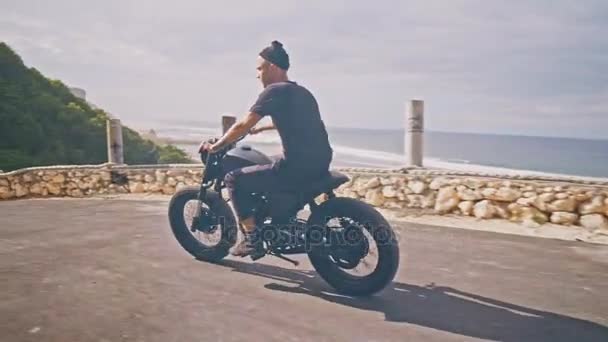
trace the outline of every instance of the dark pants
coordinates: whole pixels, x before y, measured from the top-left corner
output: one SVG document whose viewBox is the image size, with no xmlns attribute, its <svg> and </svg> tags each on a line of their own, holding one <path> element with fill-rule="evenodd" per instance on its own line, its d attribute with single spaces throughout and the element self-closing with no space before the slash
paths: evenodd
<svg viewBox="0 0 608 342">
<path fill-rule="evenodd" d="M 328 163 L 304 163 L 301 165 L 291 164 L 280 157 L 276 156 L 272 164 L 250 166 L 234 170 L 228 173 L 224 180 L 229 192 L 233 206 L 240 220 L 246 219 L 253 215 L 256 204 L 256 199 L 250 194 L 255 193 L 267 193 L 296 191 L 306 189 L 306 185 L 327 175 L 329 167 Z"/>
</svg>

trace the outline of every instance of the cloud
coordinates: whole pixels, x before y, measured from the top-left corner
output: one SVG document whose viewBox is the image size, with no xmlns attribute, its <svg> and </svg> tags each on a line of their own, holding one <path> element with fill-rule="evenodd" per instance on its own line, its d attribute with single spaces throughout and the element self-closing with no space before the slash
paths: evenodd
<svg viewBox="0 0 608 342">
<path fill-rule="evenodd" d="M 260 89 L 255 76 L 254 64 L 256 53 L 273 39 L 283 40 L 292 58 L 291 77 L 312 89 L 321 104 L 325 120 L 329 125 L 363 127 L 390 128 L 402 125 L 406 103 L 411 98 L 423 98 L 426 102 L 426 127 L 434 130 L 605 137 L 608 126 L 608 64 L 608 2 L 589 0 L 579 3 L 563 0 L 547 1 L 392 1 L 372 2 L 332 1 L 268 1 L 263 4 L 243 1 L 208 2 L 204 1 L 142 2 L 113 0 L 86 4 L 68 0 L 28 2 L 0 0 L 0 6 L 6 10 L 0 20 L 0 36 L 20 53 L 26 62 L 53 76 L 85 88 L 97 104 L 131 120 L 167 117 L 213 121 L 219 113 L 246 111 Z"/>
</svg>

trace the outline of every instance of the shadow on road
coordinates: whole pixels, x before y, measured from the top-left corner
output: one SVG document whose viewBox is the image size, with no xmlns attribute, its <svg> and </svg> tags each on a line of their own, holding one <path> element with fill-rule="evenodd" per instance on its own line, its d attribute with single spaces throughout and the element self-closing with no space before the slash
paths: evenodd
<svg viewBox="0 0 608 342">
<path fill-rule="evenodd" d="M 608 328 L 592 322 L 517 305 L 447 287 L 437 286 L 431 284 L 424 287 L 395 282 L 378 295 L 366 298 L 355 298 L 336 294 L 315 272 L 292 270 L 264 264 L 253 264 L 224 259 L 219 265 L 231 268 L 235 271 L 293 284 L 289 286 L 273 282 L 264 286 L 270 290 L 309 295 L 335 303 L 358 309 L 375 311 L 384 313 L 386 321 L 408 323 L 471 337 L 501 341 L 565 341 L 608 341 Z"/>
</svg>

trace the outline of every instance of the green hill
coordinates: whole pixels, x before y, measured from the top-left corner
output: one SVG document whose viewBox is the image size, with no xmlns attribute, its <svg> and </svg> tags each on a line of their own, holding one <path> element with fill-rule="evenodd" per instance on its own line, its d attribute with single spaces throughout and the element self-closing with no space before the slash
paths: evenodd
<svg viewBox="0 0 608 342">
<path fill-rule="evenodd" d="M 34 68 L 27 68 L 21 59 L 7 44 L 0 42 L 0 169 L 6 171 L 25 167 L 64 164 L 99 164 L 107 161 L 106 137 L 106 120 L 109 115 L 100 109 L 94 109 L 85 101 L 73 95 L 61 81 L 48 79 Z M 185 152 L 171 145 L 161 145 L 143 138 L 134 130 L 123 126 L 124 157 L 127 164 L 146 164 L 191 162 Z"/>
</svg>

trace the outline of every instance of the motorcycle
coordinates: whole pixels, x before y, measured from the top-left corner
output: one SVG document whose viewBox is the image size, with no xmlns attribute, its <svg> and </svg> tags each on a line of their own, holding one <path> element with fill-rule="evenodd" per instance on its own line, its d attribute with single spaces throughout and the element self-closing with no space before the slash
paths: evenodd
<svg viewBox="0 0 608 342">
<path fill-rule="evenodd" d="M 296 191 L 284 192 L 250 193 L 258 205 L 255 210 L 255 221 L 263 240 L 264 252 L 262 256 L 271 255 L 298 265 L 296 260 L 290 259 L 285 255 L 306 254 L 312 265 L 321 277 L 339 293 L 354 296 L 367 296 L 379 292 L 393 280 L 399 266 L 399 246 L 393 230 L 385 218 L 369 204 L 355 199 L 337 196 L 334 190 L 349 180 L 348 176 L 336 171 L 328 171 L 327 175 L 309 184 L 304 184 Z M 239 229 L 233 212 L 224 193 L 224 176 L 232 170 L 251 165 L 273 163 L 272 159 L 249 145 L 238 145 L 238 141 L 215 153 L 202 152 L 201 157 L 204 167 L 200 186 L 188 186 L 179 189 L 171 198 L 168 212 L 171 229 L 178 242 L 186 251 L 199 260 L 216 263 L 227 256 L 230 248 L 236 243 Z M 194 205 L 194 213 L 191 219 L 184 214 L 186 207 Z M 319 197 L 326 199 L 317 204 Z"/>
</svg>

